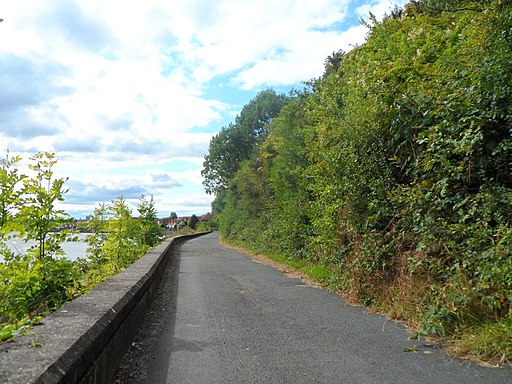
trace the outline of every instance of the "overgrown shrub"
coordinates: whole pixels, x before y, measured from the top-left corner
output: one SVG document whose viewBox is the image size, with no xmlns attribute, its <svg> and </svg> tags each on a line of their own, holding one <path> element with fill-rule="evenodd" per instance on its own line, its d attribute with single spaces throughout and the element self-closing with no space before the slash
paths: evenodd
<svg viewBox="0 0 512 384">
<path fill-rule="evenodd" d="M 225 188 L 219 190 L 213 209 L 222 236 L 229 240 L 244 240 L 256 248 L 278 250 L 292 257 L 306 258 L 335 269 L 339 286 L 352 300 L 376 307 L 412 322 L 420 335 L 438 335 L 462 337 L 468 329 L 489 329 L 494 324 L 503 331 L 512 314 L 512 222 L 512 52 L 511 39 L 512 7 L 505 1 L 454 1 L 423 0 L 411 2 L 402 10 L 396 9 L 380 23 L 370 17 L 367 42 L 347 53 L 336 52 L 326 60 L 326 71 L 321 78 L 309 82 L 303 92 L 296 94 L 268 124 L 268 135 L 263 142 L 254 144 L 251 154 L 224 183 Z"/>
<path fill-rule="evenodd" d="M 157 223 L 153 198 L 147 199 L 143 196 L 138 206 L 139 217 L 134 218 L 124 199 L 120 198 L 107 205 L 100 205 L 88 227 L 91 232 L 87 237 L 89 245 L 86 258 L 71 261 L 66 259 L 60 243 L 70 238 L 70 233 L 61 229 L 72 220 L 65 212 L 56 208 L 56 203 L 64 200 L 64 184 L 66 179 L 54 179 L 53 168 L 57 162 L 53 153 L 38 153 L 31 157 L 29 167 L 34 172 L 32 177 L 21 174 L 16 165 L 22 158 L 6 156 L 0 163 L 0 254 L 3 259 L 0 263 L 0 343 L 26 330 L 29 325 L 116 273 L 127 267 L 160 241 L 161 230 Z M 14 237 L 21 241 L 34 240 L 35 244 L 25 253 L 15 253 L 6 246 L 6 241 Z"/>
</svg>

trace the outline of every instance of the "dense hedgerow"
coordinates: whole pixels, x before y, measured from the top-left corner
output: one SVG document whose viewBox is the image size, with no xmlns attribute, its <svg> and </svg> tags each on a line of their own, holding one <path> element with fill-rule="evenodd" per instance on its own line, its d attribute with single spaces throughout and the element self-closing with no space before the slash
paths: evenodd
<svg viewBox="0 0 512 384">
<path fill-rule="evenodd" d="M 308 83 L 306 89 L 292 97 L 269 124 L 265 138 L 254 146 L 251 155 L 218 193 L 213 207 L 221 234 L 228 239 L 246 241 L 263 250 L 274 250 L 327 265 L 339 287 L 353 300 L 379 308 L 416 326 L 418 335 L 444 335 L 467 341 L 468 335 L 491 335 L 493 327 L 512 337 L 511 317 L 512 313 L 512 104 L 512 7 L 505 1 L 424 1 L 410 2 L 403 10 L 395 9 L 381 23 L 371 19 L 366 43 L 347 53 L 337 52 L 327 59 L 325 75 Z M 483 336 L 482 342 L 499 346 L 477 355 L 511 361 L 511 345 Z M 464 350 L 477 350 L 467 344 L 454 342 Z"/>
</svg>

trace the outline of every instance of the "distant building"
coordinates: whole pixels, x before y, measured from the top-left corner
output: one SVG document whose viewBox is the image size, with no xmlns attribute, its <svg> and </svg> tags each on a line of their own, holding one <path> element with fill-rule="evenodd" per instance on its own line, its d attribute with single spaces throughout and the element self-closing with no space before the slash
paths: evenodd
<svg viewBox="0 0 512 384">
<path fill-rule="evenodd" d="M 158 224 L 165 229 L 169 231 L 173 231 L 178 229 L 178 226 L 182 223 L 188 225 L 190 220 L 191 216 L 182 216 L 184 217 L 173 218 L 169 217 L 161 218 L 157 219 Z M 210 221 L 212 217 L 210 213 L 206 213 L 199 217 L 199 222 L 206 222 Z"/>
<path fill-rule="evenodd" d="M 201 216 L 200 215 L 199 221 L 202 222 L 209 222 L 211 219 L 212 218 L 210 213 L 207 213 L 205 214 Z"/>
</svg>

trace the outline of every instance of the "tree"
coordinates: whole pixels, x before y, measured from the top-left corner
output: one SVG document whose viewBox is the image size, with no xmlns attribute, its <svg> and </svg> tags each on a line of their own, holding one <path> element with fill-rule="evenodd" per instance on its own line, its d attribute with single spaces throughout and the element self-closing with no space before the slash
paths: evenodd
<svg viewBox="0 0 512 384">
<path fill-rule="evenodd" d="M 87 251 L 87 255 L 93 265 L 97 267 L 106 262 L 107 258 L 104 246 L 108 235 L 107 231 L 108 213 L 108 208 L 105 203 L 101 203 L 99 207 L 95 208 L 90 220 L 85 223 L 84 226 L 89 232 L 86 237 L 86 241 L 88 245 Z"/>
<path fill-rule="evenodd" d="M 48 256 L 53 256 L 63 252 L 59 245 L 65 240 L 67 233 L 57 231 L 63 226 L 70 223 L 71 219 L 65 211 L 56 208 L 56 204 L 64 200 L 64 194 L 68 191 L 63 188 L 67 178 L 54 178 L 53 168 L 57 161 L 54 153 L 45 152 L 36 154 L 30 158 L 29 169 L 35 172 L 35 176 L 23 179 L 22 199 L 17 220 L 21 223 L 21 235 L 28 239 L 36 240 L 38 245 L 36 251 L 39 259 L 43 259 Z"/>
<path fill-rule="evenodd" d="M 205 157 L 201 173 L 204 179 L 203 184 L 208 194 L 216 194 L 222 189 L 226 188 L 228 180 L 233 177 L 243 161 L 249 159 L 256 145 L 261 144 L 268 134 L 267 126 L 279 113 L 282 107 L 288 102 L 289 98 L 283 94 L 278 95 L 272 88 L 261 92 L 242 109 L 240 115 L 236 117 L 235 122 L 221 129 L 221 131 L 211 139 L 208 153 Z"/>
<path fill-rule="evenodd" d="M 196 229 L 197 225 L 199 223 L 199 219 L 198 218 L 194 213 L 189 220 L 189 222 L 188 224 L 191 229 Z"/>
<path fill-rule="evenodd" d="M 142 194 L 139 204 L 137 208 L 140 216 L 138 218 L 141 230 L 141 242 L 147 246 L 152 247 L 158 244 L 160 236 L 162 235 L 162 231 L 156 220 L 157 218 L 157 211 L 154 202 L 153 196 L 148 200 Z"/>
</svg>

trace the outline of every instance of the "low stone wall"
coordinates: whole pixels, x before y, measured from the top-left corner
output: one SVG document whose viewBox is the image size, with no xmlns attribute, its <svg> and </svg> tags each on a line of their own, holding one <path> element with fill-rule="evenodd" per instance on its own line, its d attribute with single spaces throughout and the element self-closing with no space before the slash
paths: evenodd
<svg viewBox="0 0 512 384">
<path fill-rule="evenodd" d="M 89 384 L 110 383 L 121 361 L 137 332 L 152 298 L 158 287 L 165 267 L 170 259 L 173 247 L 183 240 L 202 235 L 196 234 L 167 239 L 124 271 L 46 317 L 41 325 L 34 326 L 30 333 L 17 338 L 13 341 L 0 345 L 0 383 L 11 384 L 48 383 L 72 383 Z"/>
</svg>

